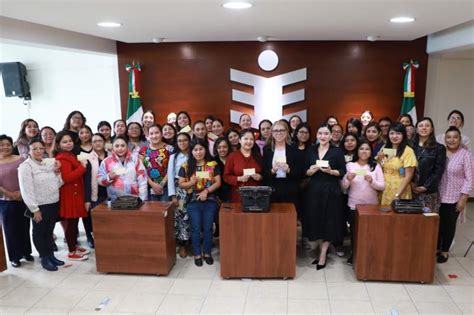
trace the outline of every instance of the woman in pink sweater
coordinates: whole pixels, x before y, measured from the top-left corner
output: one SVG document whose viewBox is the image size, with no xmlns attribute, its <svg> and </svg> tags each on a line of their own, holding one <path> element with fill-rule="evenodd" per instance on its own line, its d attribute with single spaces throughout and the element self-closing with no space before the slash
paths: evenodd
<svg viewBox="0 0 474 315">
<path fill-rule="evenodd" d="M 347 172 L 342 181 L 343 188 L 348 190 L 348 205 L 351 210 L 349 214 L 349 221 L 351 228 L 351 245 L 354 246 L 354 230 L 353 226 L 356 207 L 359 204 L 368 204 L 379 205 L 378 192 L 383 190 L 385 186 L 384 181 L 384 177 L 382 169 L 371 157 L 372 153 L 372 148 L 367 140 L 361 140 L 355 152 L 353 162 L 349 162 L 346 166 Z M 353 258 L 351 254 L 347 262 L 348 264 L 352 265 Z"/>
</svg>

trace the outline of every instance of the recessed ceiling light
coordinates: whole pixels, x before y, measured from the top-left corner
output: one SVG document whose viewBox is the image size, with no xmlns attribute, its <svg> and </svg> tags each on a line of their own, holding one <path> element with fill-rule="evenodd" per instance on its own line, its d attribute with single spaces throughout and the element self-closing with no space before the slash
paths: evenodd
<svg viewBox="0 0 474 315">
<path fill-rule="evenodd" d="M 247 9 L 252 7 L 253 6 L 252 3 L 239 1 L 233 1 L 231 2 L 227 2 L 223 4 L 223 7 L 229 9 Z"/>
<path fill-rule="evenodd" d="M 395 17 L 390 19 L 390 22 L 395 23 L 407 23 L 414 22 L 416 18 L 410 17 L 400 16 L 402 17 Z"/>
<path fill-rule="evenodd" d="M 113 22 L 100 22 L 96 24 L 101 27 L 119 27 L 123 25 L 121 23 Z"/>
</svg>

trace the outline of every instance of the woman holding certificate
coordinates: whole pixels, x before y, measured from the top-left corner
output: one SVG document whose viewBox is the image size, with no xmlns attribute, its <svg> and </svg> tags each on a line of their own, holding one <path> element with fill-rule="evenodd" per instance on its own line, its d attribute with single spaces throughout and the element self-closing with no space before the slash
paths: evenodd
<svg viewBox="0 0 474 315">
<path fill-rule="evenodd" d="M 255 143 L 255 137 L 253 131 L 250 129 L 245 129 L 240 132 L 239 139 L 239 149 L 231 153 L 227 158 L 224 170 L 224 181 L 231 186 L 231 202 L 240 202 L 240 195 L 238 189 L 242 186 L 256 186 L 260 185 L 263 178 L 262 171 L 260 151 L 258 147 Z"/>
<path fill-rule="evenodd" d="M 271 196 L 272 202 L 287 202 L 296 203 L 299 184 L 302 175 L 299 158 L 300 154 L 297 152 L 295 147 L 291 145 L 290 132 L 288 129 L 288 124 L 280 120 L 274 123 L 271 131 L 272 135 L 267 141 L 268 145 L 264 148 L 263 163 L 263 175 L 265 184 L 271 186 L 275 189 Z"/>
<path fill-rule="evenodd" d="M 411 199 L 412 197 L 411 185 L 410 184 L 413 177 L 414 171 L 417 166 L 417 161 L 414 151 L 408 145 L 408 139 L 405 127 L 402 123 L 393 123 L 389 130 L 389 136 L 386 146 L 377 154 L 377 160 L 381 162 L 384 174 L 385 184 L 385 188 L 382 195 L 381 204 L 384 205 L 390 205 L 393 199 Z"/>
<path fill-rule="evenodd" d="M 209 153 L 207 143 L 200 139 L 194 139 L 191 144 L 189 160 L 183 164 L 179 172 L 179 187 L 187 190 L 188 196 L 187 211 L 189 215 L 191 224 L 191 241 L 193 250 L 195 266 L 203 266 L 203 259 L 209 265 L 213 265 L 213 259 L 211 254 L 212 246 L 212 233 L 213 223 L 219 207 L 217 198 L 216 191 L 221 185 L 221 177 L 217 162 L 213 161 Z M 201 250 L 201 231 L 202 233 L 202 243 L 203 245 Z"/>
<path fill-rule="evenodd" d="M 326 265 L 327 252 L 330 242 L 341 243 L 343 236 L 343 231 L 342 227 L 344 218 L 342 193 L 339 181 L 346 174 L 346 165 L 343 152 L 340 148 L 330 145 L 331 136 L 331 132 L 328 125 L 324 125 L 318 128 L 317 135 L 318 145 L 308 149 L 306 157 L 306 175 L 311 178 L 307 190 L 306 208 L 304 212 L 304 221 L 305 233 L 310 241 L 322 240 L 319 258 L 315 262 L 317 263 L 316 270 L 324 269 Z"/>
</svg>

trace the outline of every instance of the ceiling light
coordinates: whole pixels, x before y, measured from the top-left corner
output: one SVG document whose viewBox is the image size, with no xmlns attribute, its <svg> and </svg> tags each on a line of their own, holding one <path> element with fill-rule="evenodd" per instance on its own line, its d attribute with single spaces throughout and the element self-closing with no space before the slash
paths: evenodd
<svg viewBox="0 0 474 315">
<path fill-rule="evenodd" d="M 152 38 L 152 42 L 155 43 L 159 43 L 163 42 L 164 39 L 162 38 Z"/>
<path fill-rule="evenodd" d="M 223 4 L 223 7 L 229 9 L 238 9 L 236 10 L 243 9 L 247 9 L 252 7 L 253 6 L 252 3 L 239 1 L 233 1 L 231 2 L 227 2 Z"/>
<path fill-rule="evenodd" d="M 367 35 L 367 40 L 371 42 L 375 42 L 376 41 L 380 38 L 379 36 L 369 35 L 368 37 Z"/>
<path fill-rule="evenodd" d="M 259 42 L 266 42 L 268 41 L 268 37 L 266 36 L 258 36 L 257 39 Z"/>
<path fill-rule="evenodd" d="M 395 17 L 390 19 L 390 22 L 395 23 L 407 23 L 414 22 L 415 20 L 415 18 L 411 17 L 406 17 L 402 16 L 400 17 Z"/>
<path fill-rule="evenodd" d="M 121 23 L 113 22 L 100 22 L 96 24 L 101 27 L 110 27 L 108 28 L 113 27 L 111 28 L 115 27 L 119 27 L 123 25 Z"/>
</svg>

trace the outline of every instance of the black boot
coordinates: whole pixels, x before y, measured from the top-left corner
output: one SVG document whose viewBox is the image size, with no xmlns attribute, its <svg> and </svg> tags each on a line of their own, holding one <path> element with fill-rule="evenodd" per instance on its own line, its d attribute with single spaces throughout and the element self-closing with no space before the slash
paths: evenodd
<svg viewBox="0 0 474 315">
<path fill-rule="evenodd" d="M 65 262 L 58 259 L 54 256 L 54 253 L 51 257 L 50 255 L 50 261 L 56 266 L 62 266 L 66 263 Z"/>
<path fill-rule="evenodd" d="M 41 260 L 41 264 L 43 268 L 49 271 L 56 271 L 58 270 L 57 266 L 53 264 L 50 258 L 51 257 L 42 257 Z"/>
</svg>

